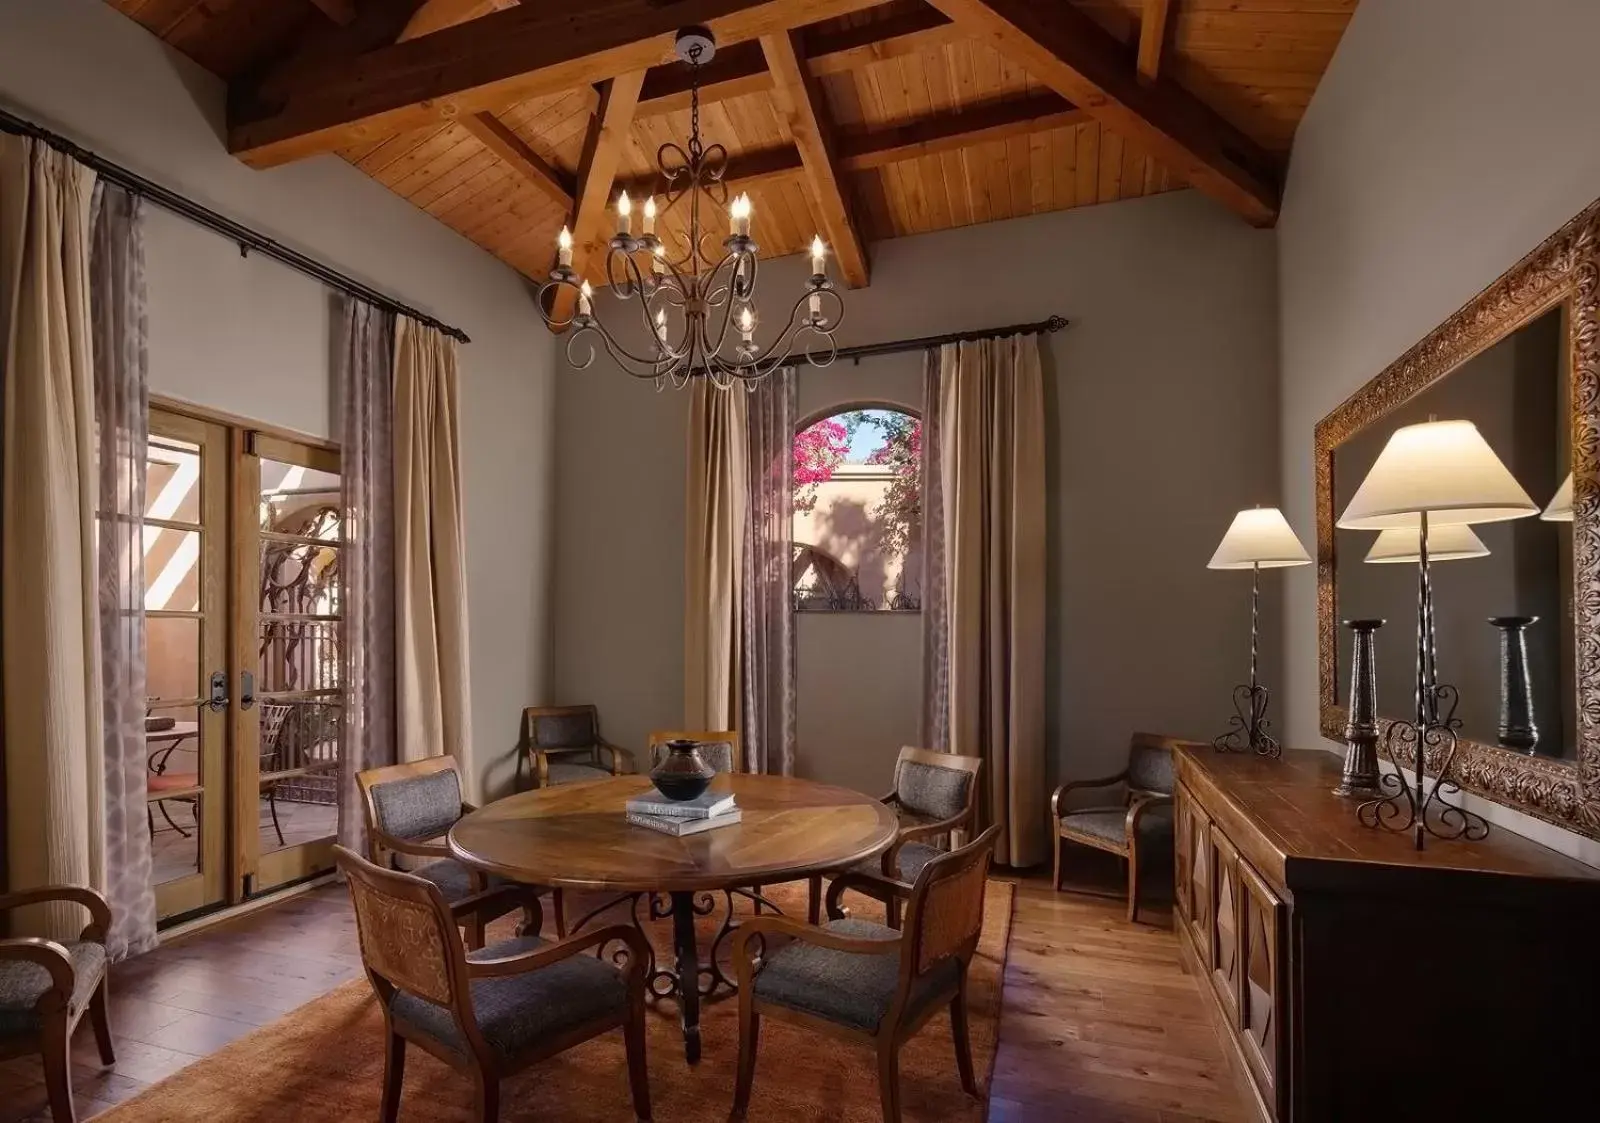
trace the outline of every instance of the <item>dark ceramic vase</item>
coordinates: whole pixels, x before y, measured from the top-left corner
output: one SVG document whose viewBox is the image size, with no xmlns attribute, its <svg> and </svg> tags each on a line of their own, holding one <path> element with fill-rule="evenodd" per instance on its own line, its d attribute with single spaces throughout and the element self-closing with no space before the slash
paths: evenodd
<svg viewBox="0 0 1600 1123">
<path fill-rule="evenodd" d="M 666 743 L 667 753 L 651 771 L 650 776 L 655 786 L 667 800 L 686 801 L 695 799 L 706 791 L 715 775 L 715 771 L 700 755 L 698 742 L 690 740 L 673 740 Z"/>
</svg>

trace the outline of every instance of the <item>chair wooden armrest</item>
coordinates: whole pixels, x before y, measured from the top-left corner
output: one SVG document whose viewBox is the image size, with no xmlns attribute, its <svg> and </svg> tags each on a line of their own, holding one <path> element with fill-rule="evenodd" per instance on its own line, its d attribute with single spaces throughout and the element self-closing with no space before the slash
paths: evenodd
<svg viewBox="0 0 1600 1123">
<path fill-rule="evenodd" d="M 409 840 L 396 837 L 381 831 L 376 828 L 371 828 L 372 841 L 383 848 L 391 851 L 420 857 L 445 858 L 450 856 L 447 844 L 443 842 Z"/>
<path fill-rule="evenodd" d="M 731 953 L 740 991 L 744 993 L 753 982 L 756 962 L 750 953 L 749 944 L 758 936 L 787 935 L 812 945 L 839 951 L 867 954 L 899 954 L 904 939 L 898 933 L 894 939 L 873 939 L 844 936 L 782 916 L 759 916 L 741 920 L 735 932 Z"/>
<path fill-rule="evenodd" d="M 882 856 L 881 867 L 886 876 L 898 879 L 898 855 L 903 846 L 910 841 L 946 834 L 969 825 L 970 811 L 965 810 L 949 818 L 900 828 L 895 840 Z"/>
<path fill-rule="evenodd" d="M 90 923 L 83 931 L 81 939 L 103 942 L 112 923 L 111 909 L 104 896 L 92 888 L 72 885 L 57 885 L 40 887 L 0 895 L 0 912 L 35 904 L 62 901 L 68 901 L 84 907 L 90 915 Z"/>
<path fill-rule="evenodd" d="M 1114 776 L 1103 778 L 1072 781 L 1060 785 L 1051 796 L 1051 807 L 1053 820 L 1059 821 L 1065 809 L 1063 800 L 1071 792 L 1078 790 L 1108 787 L 1127 782 L 1128 776 L 1127 770 L 1125 769 Z"/>
<path fill-rule="evenodd" d="M 53 989 L 70 998 L 74 991 L 76 979 L 70 956 L 66 948 L 56 941 L 34 937 L 0 938 L 0 961 L 16 961 L 32 963 L 45 969 L 50 976 Z"/>
<path fill-rule="evenodd" d="M 899 801 L 898 789 L 894 789 L 879 798 L 879 802 L 891 806 L 898 805 Z"/>
<path fill-rule="evenodd" d="M 596 743 L 598 748 L 610 754 L 611 758 L 611 770 L 614 776 L 626 773 L 633 773 L 637 771 L 637 764 L 633 753 L 627 749 L 607 741 L 602 740 Z M 625 761 L 626 767 L 622 767 Z"/>
<path fill-rule="evenodd" d="M 485 959 L 469 960 L 467 964 L 469 978 L 503 977 L 537 970 L 616 940 L 623 942 L 629 950 L 628 976 L 641 982 L 650 951 L 645 937 L 639 930 L 627 925 L 612 925 L 589 933 L 516 955 Z"/>
<path fill-rule="evenodd" d="M 464 816 L 479 809 L 478 805 L 466 801 L 462 801 L 461 806 L 461 815 Z"/>
<path fill-rule="evenodd" d="M 1130 846 L 1137 837 L 1138 822 L 1147 812 L 1163 806 L 1173 805 L 1173 797 L 1164 795 L 1144 795 L 1135 798 L 1128 809 L 1125 821 L 1125 832 Z"/>
</svg>

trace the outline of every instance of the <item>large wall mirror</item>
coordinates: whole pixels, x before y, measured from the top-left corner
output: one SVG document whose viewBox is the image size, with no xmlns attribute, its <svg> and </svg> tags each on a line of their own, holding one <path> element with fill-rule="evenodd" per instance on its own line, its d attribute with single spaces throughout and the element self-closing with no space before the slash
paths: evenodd
<svg viewBox="0 0 1600 1123">
<path fill-rule="evenodd" d="M 1452 770 L 1469 790 L 1593 837 L 1600 837 L 1600 541 L 1599 410 L 1595 237 L 1600 231 L 1600 205 L 1596 203 L 1319 423 L 1316 432 L 1321 696 L 1323 735 L 1343 739 L 1353 636 L 1342 620 L 1384 618 L 1376 643 L 1379 716 L 1386 722 L 1413 716 L 1417 587 L 1414 540 L 1395 557 L 1373 532 L 1335 529 L 1334 522 L 1396 428 L 1432 419 L 1470 419 L 1546 516 L 1464 528 L 1437 528 L 1430 538 L 1440 679 L 1459 688 L 1459 733 L 1464 745 Z"/>
</svg>

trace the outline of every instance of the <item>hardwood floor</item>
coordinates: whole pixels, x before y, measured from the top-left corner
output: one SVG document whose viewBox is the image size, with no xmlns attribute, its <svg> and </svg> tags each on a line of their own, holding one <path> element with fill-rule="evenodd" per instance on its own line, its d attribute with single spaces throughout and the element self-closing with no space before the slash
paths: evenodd
<svg viewBox="0 0 1600 1123">
<path fill-rule="evenodd" d="M 1168 928 L 1126 924 L 1121 902 L 1054 893 L 1046 880 L 1028 878 L 1019 883 L 1006 976 L 999 1047 L 990 1092 L 990 1123 L 1242 1123 L 1247 1117 L 1193 979 L 1182 971 L 1175 937 Z M 118 1061 L 115 1070 L 100 1070 L 86 1023 L 74 1044 L 74 1083 L 80 1119 L 89 1117 L 361 973 L 353 918 L 344 888 L 330 885 L 171 943 L 112 970 L 111 992 Z M 0 1123 L 49 1120 L 38 1061 L 31 1058 L 0 1064 Z"/>
</svg>

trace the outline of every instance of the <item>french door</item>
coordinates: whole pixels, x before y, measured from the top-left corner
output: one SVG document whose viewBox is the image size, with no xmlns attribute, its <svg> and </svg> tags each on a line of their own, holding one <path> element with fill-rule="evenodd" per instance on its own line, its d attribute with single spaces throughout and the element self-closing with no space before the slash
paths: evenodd
<svg viewBox="0 0 1600 1123">
<path fill-rule="evenodd" d="M 224 906 L 331 869 L 338 814 L 338 764 L 342 743 L 340 476 L 337 450 L 254 430 L 247 424 L 158 407 L 151 409 L 144 527 L 147 695 L 148 815 L 158 913 L 165 921 Z"/>
</svg>

